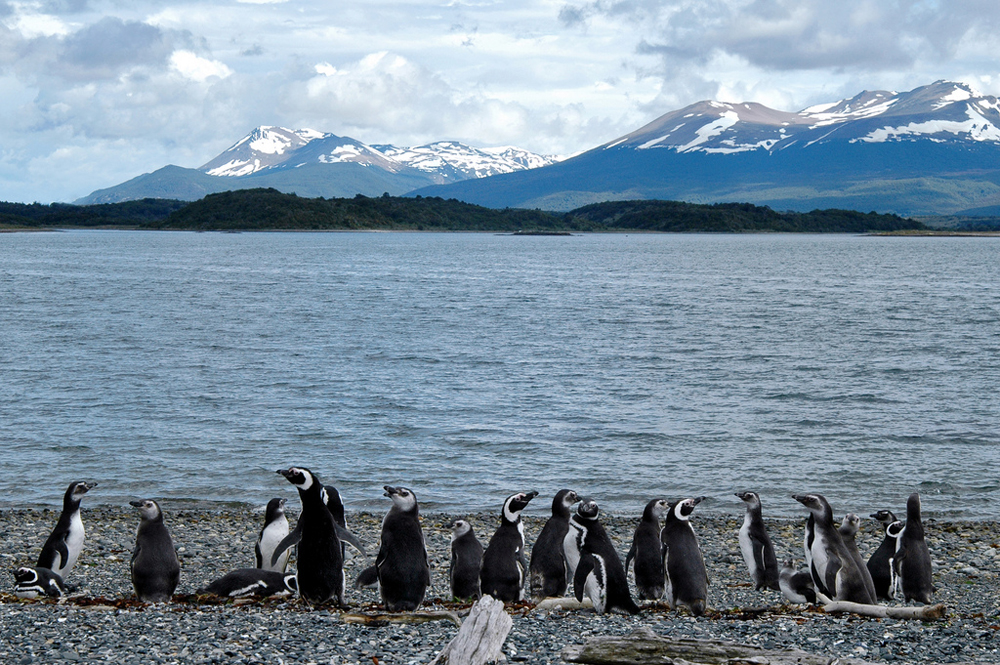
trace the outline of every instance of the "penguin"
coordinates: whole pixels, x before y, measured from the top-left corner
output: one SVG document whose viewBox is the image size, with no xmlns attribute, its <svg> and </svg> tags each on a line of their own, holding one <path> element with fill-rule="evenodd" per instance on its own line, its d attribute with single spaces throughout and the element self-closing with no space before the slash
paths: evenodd
<svg viewBox="0 0 1000 665">
<path fill-rule="evenodd" d="M 791 496 L 810 511 L 805 541 L 807 545 L 806 556 L 816 591 L 831 599 L 855 602 L 865 604 L 875 604 L 875 599 L 870 593 L 857 563 L 844 543 L 837 526 L 833 520 L 833 510 L 824 496 L 817 494 Z"/>
<path fill-rule="evenodd" d="M 694 616 L 702 616 L 706 610 L 708 578 L 702 553 L 689 519 L 695 508 L 706 497 L 698 497 L 681 500 L 672 505 L 667 512 L 666 519 L 661 534 L 667 577 L 666 598 L 671 607 L 675 608 L 679 605 L 686 606 Z"/>
<path fill-rule="evenodd" d="M 131 501 L 130 505 L 139 509 L 140 518 L 135 545 L 131 558 L 130 567 L 133 586 L 138 599 L 145 603 L 165 602 L 170 600 L 179 582 L 180 566 L 170 533 L 164 522 L 162 511 L 155 501 L 147 499 L 139 501 Z"/>
<path fill-rule="evenodd" d="M 65 584 L 61 576 L 48 568 L 42 567 L 21 567 L 13 571 L 16 583 L 14 593 L 18 598 L 31 599 L 41 596 L 54 597 L 60 597 L 76 588 Z"/>
<path fill-rule="evenodd" d="M 653 499 L 646 504 L 639 524 L 634 531 L 632 544 L 626 558 L 624 566 L 627 574 L 630 563 L 634 562 L 634 575 L 638 598 L 642 600 L 659 600 L 665 595 L 665 568 L 660 533 L 661 527 L 660 520 L 671 507 L 665 499 Z"/>
<path fill-rule="evenodd" d="M 886 526 L 885 530 L 886 538 L 891 540 L 893 544 L 893 552 L 889 560 L 890 578 L 890 584 L 888 594 L 890 601 L 896 598 L 900 595 L 899 582 L 894 564 L 895 556 L 895 549 L 898 548 L 898 540 L 902 534 L 904 527 L 904 521 L 898 520 Z"/>
<path fill-rule="evenodd" d="M 302 507 L 297 527 L 300 533 L 297 556 L 297 576 L 299 596 L 313 605 L 321 605 L 332 600 L 342 608 L 345 604 L 345 581 L 340 541 L 333 516 L 324 501 L 322 483 L 309 469 L 291 466 L 288 470 L 280 469 L 276 471 L 298 489 Z"/>
<path fill-rule="evenodd" d="M 68 577 L 76 563 L 84 545 L 85 531 L 81 515 L 81 499 L 91 489 L 98 484 L 76 481 L 69 485 L 64 495 L 62 512 L 56 525 L 44 544 L 35 566 L 49 569 L 64 579 Z"/>
<path fill-rule="evenodd" d="M 196 595 L 214 595 L 227 598 L 266 597 L 277 595 L 286 595 L 297 592 L 297 583 L 295 574 L 291 574 L 258 568 L 241 568 L 227 574 L 196 591 Z"/>
<path fill-rule="evenodd" d="M 419 518 L 419 507 L 415 494 L 407 488 L 385 485 L 385 494 L 394 503 L 382 521 L 380 548 L 374 565 L 362 571 L 357 577 L 356 586 L 369 586 L 377 584 L 386 609 L 391 612 L 414 611 L 422 602 L 427 588 L 430 584 L 430 573 L 425 542 Z"/>
<path fill-rule="evenodd" d="M 897 579 L 897 586 L 903 597 L 904 602 L 916 601 L 920 603 L 929 604 L 934 590 L 932 575 L 931 557 L 925 539 L 925 533 L 921 517 L 921 501 L 918 493 L 914 492 L 908 497 L 906 511 L 906 520 L 897 540 L 897 548 L 892 561 L 893 569 Z"/>
<path fill-rule="evenodd" d="M 484 551 L 480 576 L 481 591 L 503 602 L 523 601 L 525 597 L 524 583 L 527 566 L 524 552 L 525 542 L 523 525 L 520 518 L 521 512 L 538 493 L 535 491 L 515 493 L 505 499 L 501 513 L 501 522 Z"/>
<path fill-rule="evenodd" d="M 575 572 L 580 562 L 587 530 L 587 526 L 591 521 L 596 520 L 599 512 L 599 507 L 595 500 L 588 498 L 582 500 L 577 508 L 576 514 L 571 517 L 563 544 L 563 549 L 566 557 L 567 573 L 567 579 L 572 581 L 575 577 Z"/>
<path fill-rule="evenodd" d="M 368 554 L 361 542 L 346 528 L 345 508 L 339 491 L 330 484 L 322 488 L 321 493 L 324 502 L 334 519 L 337 535 L 341 542 L 341 549 L 342 557 L 346 562 L 346 549 L 345 544 L 349 544 L 360 552 L 367 559 Z M 301 528 L 298 522 L 294 529 L 283 538 L 275 547 L 273 551 L 271 565 L 273 570 L 282 557 L 288 560 L 293 547 L 297 546 L 301 538 Z"/>
<path fill-rule="evenodd" d="M 779 576 L 779 587 L 783 595 L 789 602 L 799 604 L 807 603 L 816 604 L 817 598 L 811 575 L 808 571 L 799 571 L 795 568 L 793 559 L 789 558 L 785 562 Z"/>
<path fill-rule="evenodd" d="M 779 570 L 774 549 L 763 522 L 761 503 L 758 493 L 746 491 L 735 494 L 747 505 L 743 523 L 739 531 L 739 541 L 742 555 L 758 591 L 764 588 L 779 590 Z"/>
<path fill-rule="evenodd" d="M 874 602 L 877 602 L 876 590 L 872 578 L 856 543 L 856 535 L 860 527 L 860 520 L 859 516 L 853 513 L 848 513 L 844 517 L 838 530 L 840 533 L 845 545 L 858 568 L 867 590 Z"/>
<path fill-rule="evenodd" d="M 565 593 L 568 585 L 566 559 L 563 543 L 568 530 L 572 506 L 580 500 L 575 491 L 568 489 L 561 489 L 553 498 L 550 517 L 545 523 L 532 548 L 529 565 L 529 590 L 531 596 L 536 602 L 546 597 L 562 597 Z"/>
<path fill-rule="evenodd" d="M 878 548 L 873 552 L 866 565 L 873 582 L 876 594 L 876 600 L 892 600 L 891 587 L 892 575 L 890 561 L 895 553 L 897 543 L 896 538 L 886 533 L 886 528 L 892 523 L 897 521 L 895 514 L 888 510 L 880 510 L 869 516 L 880 524 L 884 537 Z"/>
<path fill-rule="evenodd" d="M 590 497 L 581 499 L 581 505 L 576 515 L 571 518 L 573 534 L 567 533 L 567 540 L 573 539 L 579 556 L 573 579 L 575 597 L 581 603 L 585 595 L 591 600 L 598 615 L 614 610 L 635 614 L 641 611 L 631 597 L 625 569 L 612 542 L 603 526 L 599 521 L 599 505 Z"/>
<path fill-rule="evenodd" d="M 265 513 L 264 527 L 260 531 L 255 547 L 256 568 L 269 571 L 284 572 L 287 567 L 290 552 L 287 548 L 275 558 L 274 554 L 278 544 L 289 534 L 289 525 L 284 510 L 287 501 L 282 498 L 273 498 L 268 502 Z"/>
<path fill-rule="evenodd" d="M 452 598 L 463 600 L 477 599 L 481 598 L 480 583 L 480 571 L 482 563 L 484 548 L 478 540 L 471 525 L 466 520 L 457 520 L 452 526 L 451 555 L 449 570 L 449 576 Z"/>
</svg>

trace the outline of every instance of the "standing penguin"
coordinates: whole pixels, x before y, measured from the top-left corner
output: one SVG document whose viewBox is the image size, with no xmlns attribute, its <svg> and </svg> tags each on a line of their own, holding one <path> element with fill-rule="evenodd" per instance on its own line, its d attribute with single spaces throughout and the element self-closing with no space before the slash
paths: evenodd
<svg viewBox="0 0 1000 665">
<path fill-rule="evenodd" d="M 68 577 L 76 563 L 84 545 L 85 531 L 81 515 L 81 501 L 84 495 L 98 484 L 76 481 L 69 485 L 64 495 L 62 512 L 56 525 L 44 544 L 35 566 L 49 569 L 64 579 Z"/>
<path fill-rule="evenodd" d="M 679 605 L 684 605 L 696 616 L 701 616 L 706 611 L 708 577 L 703 557 L 689 519 L 694 509 L 705 497 L 683 499 L 677 502 L 668 510 L 661 538 L 664 552 L 667 581 L 666 597 L 669 604 L 675 608 Z"/>
<path fill-rule="evenodd" d="M 842 600 L 867 604 L 875 604 L 875 600 L 869 592 L 862 573 L 854 559 L 845 545 L 837 526 L 834 522 L 832 508 L 824 496 L 816 494 L 791 496 L 810 510 L 810 518 L 807 523 L 806 536 L 806 556 L 815 587 L 818 592 L 834 600 Z"/>
<path fill-rule="evenodd" d="M 503 602 L 512 602 L 525 600 L 524 584 L 527 565 L 524 554 L 525 541 L 523 525 L 520 518 L 521 512 L 539 492 L 532 491 L 513 494 L 504 501 L 501 513 L 501 522 L 484 551 L 480 576 L 482 593 L 487 594 Z"/>
<path fill-rule="evenodd" d="M 571 518 L 571 525 L 565 540 L 568 549 L 573 549 L 577 561 L 573 581 L 576 600 L 582 602 L 585 595 L 591 600 L 596 611 L 599 615 L 616 609 L 633 614 L 640 611 L 630 594 L 626 572 L 616 550 L 605 529 L 598 519 L 599 505 L 592 498 L 582 498 L 577 514 Z"/>
<path fill-rule="evenodd" d="M 298 547 L 296 568 L 299 594 L 305 600 L 315 605 L 326 603 L 332 599 L 339 606 L 345 606 L 345 583 L 340 540 L 337 535 L 336 524 L 332 515 L 324 502 L 322 483 L 310 470 L 299 467 L 291 467 L 286 470 L 278 470 L 277 473 L 285 477 L 298 490 L 302 506 L 297 526 L 301 534 Z"/>
<path fill-rule="evenodd" d="M 582 498 L 575 515 L 571 516 L 563 545 L 567 566 L 567 576 L 569 580 L 575 580 L 575 573 L 580 561 L 587 532 L 587 525 L 596 520 L 599 512 L 599 506 L 595 500 L 588 498 Z"/>
<path fill-rule="evenodd" d="M 155 501 L 147 499 L 140 501 L 131 501 L 130 505 L 139 509 L 140 518 L 135 545 L 131 558 L 130 568 L 133 585 L 137 598 L 145 603 L 165 602 L 170 600 L 179 582 L 180 566 L 170 533 L 164 522 L 162 511 Z"/>
<path fill-rule="evenodd" d="M 466 520 L 457 520 L 452 527 L 451 556 L 449 569 L 450 589 L 453 598 L 464 600 L 481 598 L 480 585 L 480 572 L 482 563 L 484 548 L 478 540 L 471 525 Z"/>
<path fill-rule="evenodd" d="M 627 555 L 624 566 L 627 574 L 630 563 L 634 561 L 634 575 L 638 598 L 642 600 L 659 600 L 665 595 L 665 568 L 660 534 L 661 528 L 660 520 L 671 507 L 665 499 L 653 499 L 646 504 L 639 524 L 635 529 L 631 547 Z"/>
<path fill-rule="evenodd" d="M 382 521 L 381 544 L 374 565 L 362 571 L 357 578 L 356 587 L 377 585 L 387 610 L 392 612 L 413 611 L 421 604 L 430 581 L 430 574 L 425 543 L 419 519 L 419 508 L 414 492 L 404 487 L 384 486 L 386 496 L 394 503 Z"/>
<path fill-rule="evenodd" d="M 784 597 L 790 602 L 800 604 L 806 603 L 815 604 L 817 600 L 815 588 L 813 584 L 811 574 L 806 571 L 798 571 L 794 566 L 794 560 L 790 558 L 785 561 L 779 576 L 779 587 Z"/>
<path fill-rule="evenodd" d="M 346 560 L 345 544 L 349 544 L 356 549 L 364 556 L 368 556 L 362 544 L 346 527 L 345 507 L 339 491 L 331 485 L 325 485 L 321 491 L 322 499 L 333 517 L 337 536 L 341 542 L 341 549 L 342 559 Z M 301 541 L 301 522 L 297 522 L 295 527 L 274 548 L 271 557 L 272 570 L 283 557 L 287 563 L 293 548 Z"/>
<path fill-rule="evenodd" d="M 856 535 L 860 527 L 860 519 L 858 515 L 853 513 L 848 513 L 842 520 L 841 525 L 838 529 L 840 533 L 845 545 L 858 568 L 867 590 L 874 602 L 877 602 L 876 590 L 872 578 L 856 543 Z"/>
<path fill-rule="evenodd" d="M 906 603 L 912 600 L 929 605 L 934 590 L 932 576 L 932 566 L 929 551 L 925 541 L 925 533 L 921 517 L 921 501 L 918 493 L 914 492 L 908 497 L 906 522 L 897 541 L 897 548 L 892 562 L 893 570 L 897 578 L 897 586 Z"/>
<path fill-rule="evenodd" d="M 897 542 L 896 538 L 886 533 L 887 527 L 897 520 L 895 514 L 888 510 L 880 510 L 870 516 L 880 524 L 880 529 L 884 536 L 881 543 L 866 563 L 866 567 L 870 574 L 874 585 L 877 600 L 883 600 L 887 601 L 892 599 L 891 590 L 892 575 L 890 562 L 895 553 Z"/>
<path fill-rule="evenodd" d="M 287 567 L 290 551 L 286 549 L 274 558 L 275 551 L 278 545 L 289 533 L 289 525 L 284 510 L 286 500 L 282 498 L 272 498 L 266 506 L 264 526 L 259 534 L 255 547 L 256 568 L 276 572 L 284 572 Z"/>
<path fill-rule="evenodd" d="M 776 556 L 762 518 L 761 502 L 758 494 L 750 491 L 735 493 L 746 505 L 744 520 L 739 532 L 739 541 L 742 554 L 757 590 L 764 588 L 779 590 L 778 578 L 779 574 Z"/>
<path fill-rule="evenodd" d="M 565 594 L 567 586 L 567 566 L 563 543 L 568 529 L 572 506 L 581 499 L 573 490 L 561 489 L 554 497 L 552 503 L 552 513 L 536 540 L 532 549 L 529 566 L 529 587 L 531 596 L 536 602 L 546 597 L 560 597 Z"/>
</svg>

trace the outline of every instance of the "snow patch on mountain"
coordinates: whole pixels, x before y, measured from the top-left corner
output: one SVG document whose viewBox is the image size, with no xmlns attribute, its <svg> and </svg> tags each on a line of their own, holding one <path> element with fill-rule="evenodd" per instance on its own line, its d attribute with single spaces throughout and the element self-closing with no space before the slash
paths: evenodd
<svg viewBox="0 0 1000 665">
<path fill-rule="evenodd" d="M 975 141 L 989 141 L 1000 142 L 1000 128 L 994 125 L 970 105 L 967 110 L 968 121 L 931 120 L 924 122 L 912 122 L 904 126 L 892 127 L 886 127 L 872 131 L 866 136 L 858 140 L 875 143 L 901 139 L 917 136 L 928 136 L 942 134 L 967 135 L 968 139 Z"/>
</svg>

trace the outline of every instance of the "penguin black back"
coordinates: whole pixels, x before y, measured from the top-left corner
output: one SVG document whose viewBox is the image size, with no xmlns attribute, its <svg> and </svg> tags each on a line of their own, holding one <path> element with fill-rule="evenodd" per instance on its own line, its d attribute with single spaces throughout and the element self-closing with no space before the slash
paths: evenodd
<svg viewBox="0 0 1000 665">
<path fill-rule="evenodd" d="M 83 496 L 98 483 L 76 481 L 69 485 L 64 495 L 62 511 L 56 525 L 44 544 L 35 566 L 49 569 L 64 579 L 69 575 L 76 563 L 84 545 L 85 533 L 80 507 Z"/>
<path fill-rule="evenodd" d="M 572 506 L 580 499 L 574 490 L 561 489 L 553 498 L 551 516 L 544 525 L 532 548 L 529 566 L 529 585 L 531 597 L 537 601 L 547 597 L 560 597 L 564 595 L 568 584 L 566 557 L 563 543 L 568 530 Z"/>
<path fill-rule="evenodd" d="M 430 574 L 425 543 L 419 519 L 419 508 L 415 494 L 407 488 L 385 485 L 385 494 L 394 503 L 382 521 L 381 542 L 375 565 L 361 572 L 356 581 L 357 586 L 366 586 L 377 582 L 386 609 L 393 612 L 414 610 L 421 604 L 430 581 Z"/>
<path fill-rule="evenodd" d="M 898 543 L 893 562 L 905 603 L 914 600 L 926 604 L 930 602 L 934 590 L 932 576 L 932 565 L 928 547 L 925 540 L 925 531 L 922 522 L 920 496 L 915 492 L 908 497 L 906 522 L 898 539 Z"/>
<path fill-rule="evenodd" d="M 162 511 L 155 501 L 148 499 L 139 501 L 131 501 L 130 505 L 139 509 L 140 523 L 138 527 L 135 546 L 131 559 L 130 567 L 133 586 L 138 600 L 149 603 L 170 601 L 179 581 L 180 567 L 171 536 L 164 522 Z"/>
<path fill-rule="evenodd" d="M 523 525 L 520 518 L 521 512 L 538 493 L 532 491 L 515 493 L 506 498 L 502 508 L 500 525 L 490 540 L 484 553 L 480 578 L 482 592 L 504 602 L 512 602 L 524 599 L 524 581 L 527 565 L 524 554 L 525 543 Z"/>
<path fill-rule="evenodd" d="M 481 595 L 480 588 L 480 573 L 484 548 L 478 540 L 470 523 L 464 520 L 457 520 L 452 526 L 451 557 L 449 569 L 449 578 L 452 597 L 462 600 L 478 599 Z"/>
<path fill-rule="evenodd" d="M 671 507 L 665 499 L 653 499 L 646 504 L 639 524 L 634 531 L 632 543 L 624 565 L 626 574 L 630 563 L 634 562 L 634 575 L 638 598 L 642 600 L 659 600 L 665 595 L 665 572 L 662 545 L 660 535 L 662 518 Z"/>
<path fill-rule="evenodd" d="M 891 586 L 892 574 L 890 568 L 890 561 L 895 553 L 897 542 L 896 538 L 885 532 L 888 525 L 896 521 L 896 516 L 890 510 L 880 510 L 870 516 L 879 523 L 884 538 L 878 548 L 873 552 L 866 565 L 874 585 L 877 600 L 891 600 Z"/>
<path fill-rule="evenodd" d="M 856 535 L 860 527 L 860 520 L 859 516 L 853 513 L 849 513 L 844 516 L 839 530 L 844 544 L 855 563 L 868 592 L 873 602 L 877 601 L 876 589 L 869 571 L 856 543 Z"/>
<path fill-rule="evenodd" d="M 297 527 L 301 534 L 298 546 L 296 570 L 300 597 L 316 606 L 332 600 L 341 607 L 345 605 L 345 590 L 341 544 L 337 534 L 336 523 L 325 503 L 321 481 L 308 468 L 292 467 L 286 470 L 278 470 L 277 473 L 283 476 L 298 490 L 302 505 Z"/>
</svg>

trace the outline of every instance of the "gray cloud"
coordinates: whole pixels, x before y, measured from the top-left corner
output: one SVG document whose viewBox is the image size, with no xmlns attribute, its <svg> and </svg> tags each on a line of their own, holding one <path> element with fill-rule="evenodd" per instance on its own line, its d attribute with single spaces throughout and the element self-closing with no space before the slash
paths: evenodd
<svg viewBox="0 0 1000 665">
<path fill-rule="evenodd" d="M 87 78 L 91 79 L 112 78 L 127 70 L 137 67 L 164 66 L 174 48 L 172 41 L 158 28 L 144 23 L 108 17 L 82 29 L 64 39 L 55 64 L 60 75 L 71 79 Z"/>
</svg>

